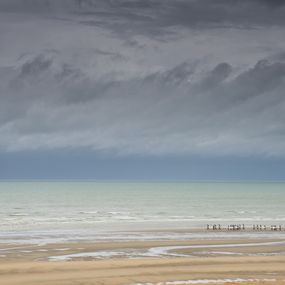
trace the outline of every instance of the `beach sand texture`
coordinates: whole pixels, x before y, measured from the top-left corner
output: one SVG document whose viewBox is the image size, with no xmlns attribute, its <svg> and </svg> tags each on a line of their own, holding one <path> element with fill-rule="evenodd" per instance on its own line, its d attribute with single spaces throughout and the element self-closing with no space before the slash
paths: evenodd
<svg viewBox="0 0 285 285">
<path fill-rule="evenodd" d="M 285 284 L 285 245 L 283 241 L 260 240 L 256 241 L 252 240 L 228 241 L 206 240 L 202 241 L 134 242 L 110 242 L 98 244 L 86 243 L 58 244 L 37 246 L 25 245 L 21 246 L 1 245 L 1 255 L 6 257 L 0 258 L 0 284 L 7 285 L 112 285 L 131 285 L 135 284 L 152 285 L 207 284 Z M 147 252 L 156 248 L 159 253 L 165 252 L 163 256 L 138 258 L 130 258 L 126 256 L 102 258 L 92 256 L 87 254 L 101 251 L 112 252 L 119 250 L 128 252 L 130 249 L 143 250 Z M 74 255 L 75 257 L 50 260 L 49 257 L 64 257 Z M 179 258 L 174 255 L 178 252 L 182 254 Z M 86 253 L 79 257 L 74 254 Z M 183 255 L 191 254 L 184 258 Z M 232 253 L 238 255 L 228 255 Z"/>
</svg>

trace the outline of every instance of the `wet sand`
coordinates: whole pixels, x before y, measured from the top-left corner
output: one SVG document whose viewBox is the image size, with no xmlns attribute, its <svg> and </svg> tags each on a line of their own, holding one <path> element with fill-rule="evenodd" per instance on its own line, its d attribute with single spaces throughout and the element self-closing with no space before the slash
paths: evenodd
<svg viewBox="0 0 285 285">
<path fill-rule="evenodd" d="M 143 284 L 151 285 L 200 284 L 285 284 L 285 242 L 281 240 L 250 240 L 217 240 L 165 241 L 136 241 L 132 242 L 78 243 L 42 245 L 14 245 L 8 244 L 0 246 L 0 284 L 7 285 L 87 285 L 120 285 Z M 121 255 L 111 255 L 118 251 Z"/>
</svg>

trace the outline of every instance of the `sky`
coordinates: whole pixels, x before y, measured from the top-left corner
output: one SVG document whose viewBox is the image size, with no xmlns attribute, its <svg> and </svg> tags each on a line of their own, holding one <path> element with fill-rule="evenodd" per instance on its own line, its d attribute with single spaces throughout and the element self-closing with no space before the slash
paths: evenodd
<svg viewBox="0 0 285 285">
<path fill-rule="evenodd" d="M 109 180 L 285 180 L 285 1 L 281 0 L 0 0 L 0 179 L 86 179 Z"/>
</svg>

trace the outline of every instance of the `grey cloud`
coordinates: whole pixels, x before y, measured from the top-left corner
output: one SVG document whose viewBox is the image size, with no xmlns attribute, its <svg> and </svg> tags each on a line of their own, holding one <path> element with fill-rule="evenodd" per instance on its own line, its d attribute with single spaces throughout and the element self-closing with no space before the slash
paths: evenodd
<svg viewBox="0 0 285 285">
<path fill-rule="evenodd" d="M 285 155 L 284 137 L 285 101 L 283 92 L 285 85 L 285 68 L 283 63 L 267 61 L 264 60 L 232 77 L 231 74 L 235 68 L 227 63 L 221 63 L 202 72 L 198 63 L 183 63 L 162 72 L 156 72 L 147 76 L 115 81 L 112 76 L 106 77 L 104 81 L 90 78 L 80 70 L 83 75 L 77 82 L 58 82 L 56 76 L 51 77 L 55 82 L 48 80 L 44 89 L 41 82 L 23 86 L 19 92 L 8 88 L 0 97 L 2 110 L 8 107 L 13 110 L 13 105 L 7 105 L 7 98 L 16 100 L 21 96 L 25 96 L 24 105 L 17 105 L 20 110 L 7 120 L 1 120 L 0 131 L 1 136 L 0 144 L 2 148 L 10 151 L 30 149 L 85 147 L 97 150 L 112 151 L 125 155 L 132 154 L 146 155 L 171 154 L 249 155 L 247 154 Z M 36 67 L 45 71 L 51 64 L 43 64 L 37 55 L 34 62 Z M 27 63 L 23 62 L 13 76 L 17 77 Z M 27 68 L 29 74 L 34 68 Z M 57 73 L 56 68 L 49 71 Z"/>
<path fill-rule="evenodd" d="M 284 6 L 285 4 L 283 0 L 258 0 L 262 3 L 264 3 L 268 5 L 269 6 L 276 7 L 278 8 L 280 6 Z"/>
<path fill-rule="evenodd" d="M 40 74 L 48 70 L 50 67 L 52 63 L 52 61 L 53 60 L 44 58 L 44 56 L 40 55 L 29 61 L 24 63 L 21 68 L 20 77 L 33 76 L 39 75 Z"/>
<path fill-rule="evenodd" d="M 198 86 L 198 90 L 202 91 L 203 89 L 204 91 L 206 90 L 214 88 L 220 84 L 225 80 L 227 79 L 230 74 L 232 70 L 232 68 L 230 64 L 226 63 L 220 63 L 211 71 L 206 75 L 204 79 L 199 82 Z"/>
<path fill-rule="evenodd" d="M 34 56 L 28 56 L 27 60 L 25 56 L 21 57 L 21 61 L 15 72 L 16 76 L 11 80 L 9 84 L 12 89 L 18 89 L 21 93 L 22 88 L 28 88 L 34 85 L 38 86 L 42 84 L 42 88 L 49 88 L 50 84 L 56 86 L 60 84 L 64 85 L 68 84 L 71 85 L 79 80 L 82 81 L 84 75 L 78 68 L 74 67 L 68 63 L 56 59 L 56 53 L 52 55 L 48 54 L 41 54 Z M 39 96 L 40 94 L 35 95 Z M 30 95 L 34 92 L 30 93 Z"/>
<path fill-rule="evenodd" d="M 238 98 L 246 98 L 254 96 L 263 94 L 265 92 L 269 92 L 279 88 L 284 85 L 285 81 L 285 63 L 280 62 L 276 62 L 272 63 L 266 60 L 261 60 L 252 68 L 240 75 L 236 79 L 233 87 L 241 90 Z"/>
<path fill-rule="evenodd" d="M 189 29 L 198 28 L 202 29 L 209 28 L 218 28 L 233 27 L 247 30 L 267 26 L 284 26 L 285 22 L 284 16 L 285 8 L 279 1 L 273 1 L 271 4 L 270 1 L 234 0 L 176 0 L 178 1 L 165 0 L 149 1 L 147 5 L 141 5 L 142 1 L 124 1 L 108 2 L 104 9 L 106 12 L 102 14 L 94 11 L 90 14 L 88 10 L 89 16 L 94 15 L 94 20 L 91 16 L 88 21 L 80 21 L 84 24 L 105 27 L 117 34 L 126 36 L 141 35 L 163 39 L 163 36 L 174 36 L 177 34 L 170 29 L 184 28 Z M 104 20 L 99 23 L 98 19 Z"/>
<path fill-rule="evenodd" d="M 33 149 L 79 148 L 84 147 L 98 151 L 115 152 L 122 155 L 187 155 L 191 154 L 208 155 L 269 155 L 285 156 L 284 133 L 285 110 L 284 11 L 283 3 L 258 0 L 248 1 L 230 0 L 124 1 L 74 0 L 38 1 L 2 0 L 0 4 L 0 64 L 0 151 L 13 151 Z"/>
<path fill-rule="evenodd" d="M 216 1 L 204 0 L 200 1 L 180 1 L 178 5 L 172 1 L 173 6 L 165 17 L 164 21 L 170 25 L 180 25 L 188 27 L 194 26 L 199 24 L 202 25 L 209 25 L 209 24 L 222 26 L 233 25 L 239 25 L 237 26 L 248 28 L 248 26 L 271 25 L 284 25 L 284 19 L 282 15 L 284 12 L 283 7 L 279 7 L 279 9 L 268 9 L 259 1 L 220 0 Z"/>
<path fill-rule="evenodd" d="M 170 27 L 181 27 L 188 28 L 230 27 L 230 26 L 248 29 L 249 27 L 253 28 L 261 26 L 268 26 L 277 25 L 284 26 L 285 22 L 284 14 L 285 10 L 284 1 L 272 0 L 203 0 L 178 0 L 174 1 L 170 0 L 135 0 L 131 1 L 121 0 L 116 1 L 90 0 L 31 0 L 27 1 L 17 0 L 3 0 L 0 4 L 1 11 L 9 11 L 24 12 L 54 15 L 59 19 L 77 21 L 82 24 L 107 28 L 118 34 L 125 35 L 130 35 L 139 34 L 157 37 L 161 37 L 163 33 L 167 34 L 171 34 Z M 76 14 L 77 18 L 73 19 Z"/>
<path fill-rule="evenodd" d="M 169 70 L 163 71 L 165 72 L 159 72 L 148 75 L 145 79 L 146 82 L 151 81 L 151 82 L 158 81 L 163 83 L 164 84 L 172 84 L 179 85 L 179 84 L 187 82 L 187 80 L 191 78 L 191 76 L 194 72 L 195 68 L 195 64 L 191 64 L 187 62 L 183 62 Z"/>
</svg>

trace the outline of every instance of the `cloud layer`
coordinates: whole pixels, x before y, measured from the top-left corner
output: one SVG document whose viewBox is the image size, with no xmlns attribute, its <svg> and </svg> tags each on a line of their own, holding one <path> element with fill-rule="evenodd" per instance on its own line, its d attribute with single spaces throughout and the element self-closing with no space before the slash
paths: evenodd
<svg viewBox="0 0 285 285">
<path fill-rule="evenodd" d="M 122 155 L 230 155 L 285 156 L 285 100 L 284 95 L 285 83 L 284 28 L 284 6 L 282 1 L 207 1 L 74 1 L 14 1 L 1 1 L 0 26 L 1 43 L 0 56 L 0 150 L 7 151 L 85 148 L 100 152 L 110 152 Z"/>
<path fill-rule="evenodd" d="M 218 26 L 238 25 L 245 28 L 254 25 L 279 25 L 283 26 L 285 24 L 284 15 L 285 6 L 284 1 L 280 0 L 177 0 L 118 0 L 114 1 L 110 0 L 30 0 L 26 1 L 20 0 L 2 0 L 0 4 L 1 11 L 42 14 L 51 14 L 61 16 L 73 15 L 73 20 L 75 16 L 82 16 L 81 24 L 94 25 L 101 25 L 114 28 L 114 30 L 123 32 L 123 27 L 130 31 L 140 32 L 144 33 L 154 31 L 164 27 L 180 26 L 191 27 L 199 25 Z M 126 23 L 132 23 L 132 26 L 126 26 Z M 108 18 L 109 23 L 103 21 Z"/>
</svg>

